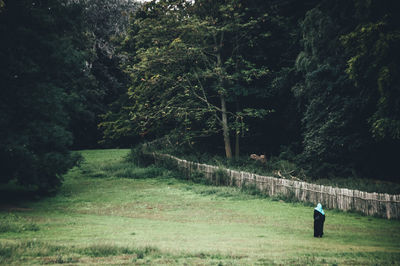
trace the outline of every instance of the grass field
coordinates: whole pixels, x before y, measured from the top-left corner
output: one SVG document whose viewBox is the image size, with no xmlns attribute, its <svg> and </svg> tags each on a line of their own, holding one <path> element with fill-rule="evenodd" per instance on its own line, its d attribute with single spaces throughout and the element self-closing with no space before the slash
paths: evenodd
<svg viewBox="0 0 400 266">
<path fill-rule="evenodd" d="M 76 265 L 99 264 L 122 264 L 221 265 L 261 265 L 280 264 L 285 265 L 302 264 L 341 265 L 345 264 L 358 265 L 400 265 L 400 221 L 389 220 L 330 210 L 326 210 L 325 234 L 323 238 L 313 238 L 313 208 L 297 203 L 287 203 L 259 196 L 251 196 L 235 188 L 200 185 L 177 179 L 174 173 L 152 166 L 148 168 L 138 168 L 122 160 L 129 150 L 94 150 L 81 152 L 86 159 L 81 167 L 72 169 L 65 177 L 64 185 L 56 196 L 33 201 L 24 200 L 23 196 L 13 202 L 2 200 L 0 208 L 0 264 L 71 264 Z"/>
</svg>

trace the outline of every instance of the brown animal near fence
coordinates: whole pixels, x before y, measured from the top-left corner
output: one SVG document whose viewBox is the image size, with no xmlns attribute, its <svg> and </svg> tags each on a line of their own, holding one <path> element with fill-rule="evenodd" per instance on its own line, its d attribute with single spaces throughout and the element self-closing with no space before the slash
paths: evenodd
<svg viewBox="0 0 400 266">
<path fill-rule="evenodd" d="M 265 156 L 266 155 L 260 155 L 260 156 L 256 154 L 252 154 L 251 153 L 250 158 L 254 160 L 259 161 L 264 164 L 266 164 L 267 160 Z"/>
<path fill-rule="evenodd" d="M 339 209 L 345 211 L 357 211 L 372 216 L 377 216 L 389 219 L 400 219 L 400 195 L 393 195 L 381 193 L 373 193 L 341 188 L 320 185 L 294 180 L 279 178 L 268 176 L 262 176 L 247 172 L 239 171 L 228 169 L 221 169 L 220 167 L 183 160 L 167 154 L 153 153 L 149 153 L 154 159 L 155 163 L 165 160 L 172 160 L 178 167 L 182 171 L 189 176 L 194 172 L 202 172 L 207 179 L 213 179 L 215 172 L 223 170 L 229 178 L 230 184 L 240 187 L 247 185 L 253 185 L 261 192 L 271 196 L 277 195 L 290 197 L 303 202 L 307 202 L 315 204 L 320 203 L 327 208 L 334 209 Z"/>
</svg>

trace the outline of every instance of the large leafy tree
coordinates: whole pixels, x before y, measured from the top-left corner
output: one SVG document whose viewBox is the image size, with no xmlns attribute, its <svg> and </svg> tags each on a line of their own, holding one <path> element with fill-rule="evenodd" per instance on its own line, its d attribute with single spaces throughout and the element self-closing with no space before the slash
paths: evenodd
<svg viewBox="0 0 400 266">
<path fill-rule="evenodd" d="M 371 176 L 383 178 L 393 177 L 393 155 L 400 146 L 396 136 L 398 116 L 397 107 L 397 81 L 393 75 L 396 71 L 396 52 L 392 53 L 390 47 L 397 42 L 396 25 L 386 13 L 385 17 L 391 26 L 385 28 L 381 22 L 382 16 L 378 15 L 373 25 L 361 19 L 367 12 L 361 11 L 366 3 L 362 1 L 337 1 L 324 1 L 307 13 L 301 25 L 303 50 L 297 58 L 296 67 L 304 77 L 304 81 L 297 84 L 293 90 L 303 109 L 303 151 L 300 157 L 308 171 L 315 176 Z M 380 13 L 374 10 L 373 15 Z"/>
<path fill-rule="evenodd" d="M 295 0 L 283 1 L 265 1 L 254 0 L 245 2 L 246 15 L 261 19 L 254 29 L 250 38 L 246 40 L 247 45 L 242 48 L 241 55 L 246 57 L 248 61 L 254 62 L 259 66 L 268 66 L 269 74 L 264 78 L 257 81 L 252 87 L 245 83 L 243 87 L 252 94 L 247 97 L 242 97 L 241 101 L 248 105 L 258 107 L 267 106 L 275 111 L 271 114 L 262 118 L 251 119 L 248 123 L 251 129 L 243 140 L 248 153 L 260 152 L 269 155 L 278 155 L 282 150 L 287 154 L 300 151 L 301 146 L 300 121 L 303 113 L 298 109 L 299 101 L 294 96 L 291 90 L 301 76 L 294 66 L 296 58 L 301 49 L 300 41 L 302 34 L 299 27 L 298 21 L 304 18 L 305 13 L 311 8 L 315 6 L 318 1 L 313 0 L 300 2 Z"/>
<path fill-rule="evenodd" d="M 167 63 L 174 60 L 168 60 L 166 53 L 172 38 L 177 30 L 176 29 L 179 25 L 176 18 L 172 15 L 167 15 L 167 8 L 165 3 L 149 3 L 137 11 L 131 22 L 131 26 L 126 37 L 122 43 L 122 48 L 124 59 L 124 64 L 125 71 L 131 76 L 131 85 L 129 89 L 129 93 L 119 99 L 113 104 L 113 108 L 103 116 L 104 121 L 100 125 L 104 133 L 106 142 L 114 142 L 121 139 L 132 139 L 136 135 L 148 135 L 158 136 L 172 129 L 165 114 L 171 114 L 171 111 L 165 112 L 166 105 L 179 109 L 177 105 L 164 103 L 175 94 L 172 81 L 178 70 Z M 157 73 L 162 73 L 162 80 L 157 80 L 161 75 Z M 170 97 L 165 96 L 171 91 Z M 164 111 L 157 112 L 157 108 Z M 176 112 L 177 117 L 180 112 Z"/>
<path fill-rule="evenodd" d="M 243 108 L 236 108 L 239 98 L 253 94 L 256 90 L 249 89 L 269 73 L 265 66 L 256 64 L 243 55 L 249 46 L 255 29 L 265 17 L 253 18 L 245 15 L 245 8 L 240 1 L 204 1 L 195 3 L 184 1 L 154 1 L 147 4 L 136 15 L 132 31 L 135 35 L 128 38 L 125 42 L 130 43 L 132 38 L 136 48 L 131 63 L 127 65 L 127 72 L 131 74 L 133 84 L 129 90 L 130 97 L 133 102 L 128 108 L 133 125 L 144 134 L 151 132 L 167 132 L 172 129 L 188 141 L 195 137 L 207 136 L 222 132 L 226 156 L 231 159 L 232 155 L 230 132 L 234 130 L 238 132 L 244 128 L 243 119 L 247 117 L 261 117 L 269 112 L 264 108 L 254 108 L 250 105 Z M 106 122 L 101 125 L 107 127 L 116 122 Z M 118 125 L 129 125 L 129 123 L 118 123 Z"/>
<path fill-rule="evenodd" d="M 356 12 L 356 17 L 358 24 L 354 30 L 342 37 L 342 42 L 349 53 L 348 65 L 346 71 L 356 87 L 368 92 L 370 96 L 378 94 L 375 111 L 369 119 L 371 131 L 376 139 L 380 140 L 385 139 L 400 140 L 400 52 L 397 50 L 400 45 L 400 19 L 398 15 L 397 1 L 390 0 L 380 1 L 361 1 L 355 0 Z"/>
<path fill-rule="evenodd" d="M 369 140 L 365 135 L 367 104 L 358 96 L 359 92 L 354 88 L 344 72 L 346 59 L 338 37 L 352 26 L 347 20 L 351 18 L 352 4 L 341 1 L 326 2 L 308 12 L 301 24 L 303 37 L 302 41 L 304 49 L 298 56 L 296 63 L 297 70 L 304 74 L 304 82 L 297 84 L 293 91 L 303 105 L 303 144 L 304 150 L 301 156 L 311 173 L 318 176 L 325 175 L 339 175 L 346 176 L 351 175 L 351 169 L 356 168 L 354 164 L 358 160 L 362 161 L 362 149 L 368 144 Z M 343 5 L 348 5 L 345 9 Z"/>
<path fill-rule="evenodd" d="M 208 93 L 219 98 L 220 103 L 219 110 L 221 114 L 220 124 L 224 138 L 225 153 L 228 158 L 232 157 L 230 130 L 236 134 L 235 149 L 235 155 L 239 156 L 239 136 L 249 129 L 245 119 L 265 117 L 271 111 L 265 103 L 258 105 L 254 101 L 255 97 L 263 95 L 262 88 L 270 73 L 269 65 L 259 59 L 259 54 L 252 53 L 251 50 L 256 50 L 262 42 L 270 39 L 270 20 L 266 11 L 261 9 L 255 12 L 254 6 L 246 1 L 200 1 L 193 6 L 198 19 L 205 25 L 204 38 L 202 53 L 209 66 L 201 72 L 214 79 L 209 86 Z"/>
<path fill-rule="evenodd" d="M 68 148 L 72 141 L 72 136 L 68 129 L 68 118 L 67 107 L 72 102 L 67 89 L 75 85 L 74 77 L 80 76 L 85 67 L 82 52 L 76 48 L 75 36 L 80 33 L 76 29 L 76 17 L 81 16 L 81 10 L 77 5 L 64 3 L 54 0 L 43 1 L 29 0 L 20 1 L 5 1 L 0 14 L 0 69 L 1 88 L 0 93 L 0 158 L 1 164 L 0 179 L 2 183 L 15 180 L 24 185 L 33 186 L 40 190 L 45 191 L 55 188 L 60 184 L 62 175 L 75 163 Z"/>
<path fill-rule="evenodd" d="M 239 0 L 199 1 L 164 0 L 147 3 L 135 14 L 126 37 L 122 43 L 123 67 L 131 79 L 127 97 L 120 97 L 104 117 L 101 127 L 109 140 L 137 136 L 152 138 L 175 133 L 179 141 L 207 143 L 199 137 L 207 137 L 213 148 L 222 146 L 227 157 L 232 157 L 232 135 L 236 136 L 235 153 L 239 154 L 239 137 L 249 130 L 244 139 L 246 150 L 277 154 L 281 149 L 295 152 L 299 161 L 313 176 L 362 176 L 393 175 L 393 160 L 389 154 L 399 148 L 398 53 L 395 48 L 399 40 L 399 23 L 395 13 L 395 1 L 355 1 L 335 0 L 281 1 Z M 285 152 L 285 158 L 294 157 L 292 152 Z M 267 116 L 268 109 L 274 109 L 274 113 Z"/>
<path fill-rule="evenodd" d="M 75 104 L 69 111 L 71 118 L 71 127 L 74 137 L 73 148 L 91 148 L 98 147 L 101 139 L 101 133 L 98 129 L 98 125 L 101 120 L 100 116 L 107 112 L 110 108 L 109 105 L 117 100 L 126 91 L 127 77 L 122 71 L 120 67 L 123 58 L 119 50 L 119 44 L 125 37 L 129 22 L 129 17 L 136 8 L 137 4 L 135 1 L 117 0 L 81 0 L 77 3 L 82 7 L 83 11 L 81 25 L 84 34 L 80 49 L 85 52 L 86 70 L 85 75 L 81 76 L 79 80 L 78 85 L 70 90 L 70 94 L 75 98 Z"/>
</svg>

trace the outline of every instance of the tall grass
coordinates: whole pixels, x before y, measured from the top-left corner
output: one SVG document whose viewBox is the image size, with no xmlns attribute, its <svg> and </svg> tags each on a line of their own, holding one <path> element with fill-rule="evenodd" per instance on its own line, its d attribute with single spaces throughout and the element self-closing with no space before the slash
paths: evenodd
<svg viewBox="0 0 400 266">
<path fill-rule="evenodd" d="M 87 264 L 88 260 L 87 257 L 95 259 L 101 258 L 114 257 L 124 255 L 128 256 L 128 262 L 142 264 L 149 264 L 150 261 L 155 261 L 160 260 L 161 264 L 175 264 L 180 260 L 194 260 L 199 259 L 202 261 L 229 260 L 236 261 L 247 257 L 243 255 L 226 255 L 218 253 L 211 253 L 205 252 L 193 253 L 185 252 L 178 254 L 160 251 L 158 248 L 150 246 L 139 247 L 125 246 L 120 246 L 108 243 L 102 243 L 79 247 L 64 245 L 55 245 L 50 243 L 38 241 L 22 241 L 17 243 L 0 243 L 0 263 L 5 265 L 10 263 L 20 262 L 17 264 L 71 264 L 82 263 Z M 96 264 L 94 260 L 91 264 Z M 119 264 L 114 262 L 110 264 Z M 166 262 L 174 262 L 172 263 L 164 263 Z"/>
<path fill-rule="evenodd" d="M 107 243 L 101 243 L 85 246 L 56 245 L 46 242 L 29 240 L 27 241 L 22 241 L 15 243 L 0 243 L 0 263 L 4 263 L 15 261 L 21 261 L 21 258 L 28 257 L 43 257 L 43 262 L 50 263 L 55 263 L 59 264 L 64 263 L 74 263 L 79 262 L 79 259 L 86 256 L 96 258 L 123 255 L 131 255 L 131 258 L 142 259 L 149 255 L 162 254 L 157 248 L 149 246 L 141 247 L 125 247 Z"/>
<path fill-rule="evenodd" d="M 24 218 L 12 213 L 8 214 L 0 214 L 0 233 L 11 232 L 20 233 L 18 232 L 31 231 L 37 231 L 40 229 L 38 225 L 34 222 L 31 220 Z"/>
<path fill-rule="evenodd" d="M 96 178 L 107 178 L 111 177 L 118 178 L 128 178 L 133 179 L 150 178 L 154 178 L 159 176 L 163 174 L 163 169 L 154 165 L 151 165 L 147 163 L 145 164 L 145 158 L 147 159 L 144 154 L 139 155 L 141 156 L 136 156 L 134 151 L 131 151 L 126 157 L 121 160 L 114 161 L 114 160 L 107 161 L 103 161 L 95 164 L 82 163 L 80 167 L 80 171 L 84 174 L 91 177 Z"/>
</svg>

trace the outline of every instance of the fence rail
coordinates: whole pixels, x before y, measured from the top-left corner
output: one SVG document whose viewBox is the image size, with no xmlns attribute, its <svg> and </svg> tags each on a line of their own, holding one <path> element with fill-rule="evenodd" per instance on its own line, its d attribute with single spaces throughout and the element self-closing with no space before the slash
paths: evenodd
<svg viewBox="0 0 400 266">
<path fill-rule="evenodd" d="M 229 180 L 229 184 L 240 187 L 251 184 L 264 193 L 270 196 L 275 196 L 280 195 L 296 199 L 303 202 L 308 202 L 316 204 L 319 202 L 325 207 L 347 211 L 351 210 L 360 212 L 366 215 L 383 217 L 389 219 L 400 219 L 400 195 L 394 195 L 379 193 L 372 193 L 329 186 L 317 185 L 299 181 L 277 178 L 269 176 L 263 176 L 251 173 L 222 168 L 214 166 L 184 160 L 168 154 L 150 153 L 156 163 L 160 161 L 170 160 L 176 164 L 180 170 L 184 171 L 189 176 L 196 172 L 200 172 L 204 174 L 205 178 L 211 179 L 215 178 L 216 172 L 221 171 L 225 172 Z"/>
</svg>

